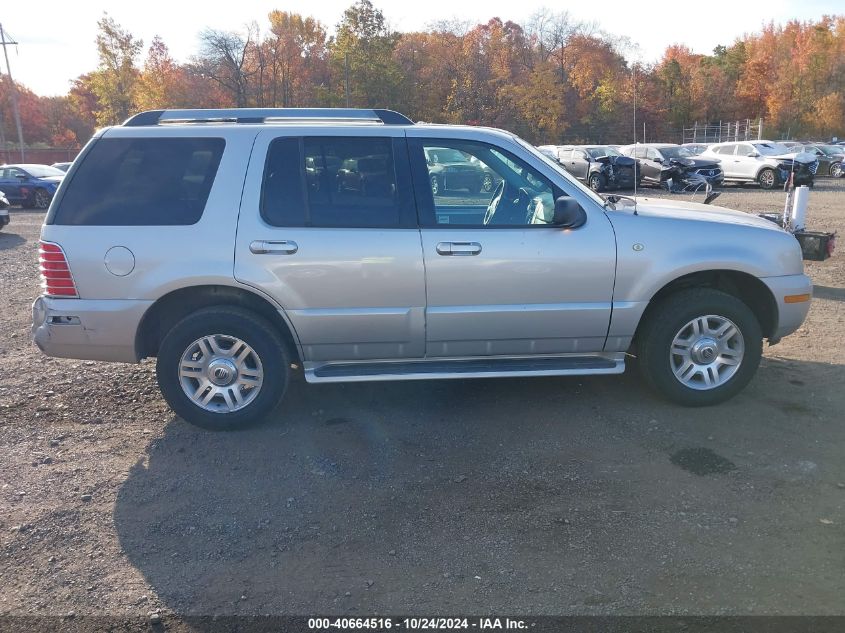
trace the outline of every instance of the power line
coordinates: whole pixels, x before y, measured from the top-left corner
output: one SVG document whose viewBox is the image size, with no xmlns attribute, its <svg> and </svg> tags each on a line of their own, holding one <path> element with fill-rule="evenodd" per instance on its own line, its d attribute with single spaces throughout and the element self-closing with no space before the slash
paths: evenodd
<svg viewBox="0 0 845 633">
<path fill-rule="evenodd" d="M 25 152 L 23 136 L 18 103 L 18 96 L 17 87 L 12 77 L 8 55 L 7 45 L 16 45 L 19 43 L 13 40 L 7 41 L 5 35 L 2 24 L 0 24 L 0 45 L 2 45 L 6 64 L 7 72 L 11 86 L 11 96 L 13 112 L 17 129 L 21 158 L 21 162 L 25 163 Z"/>
</svg>

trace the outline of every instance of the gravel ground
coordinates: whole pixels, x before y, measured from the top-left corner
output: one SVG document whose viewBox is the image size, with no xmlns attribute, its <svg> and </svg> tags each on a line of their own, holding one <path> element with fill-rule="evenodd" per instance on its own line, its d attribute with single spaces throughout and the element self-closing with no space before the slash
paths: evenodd
<svg viewBox="0 0 845 633">
<path fill-rule="evenodd" d="M 503 613 L 542 614 L 845 614 L 845 425 L 845 364 L 845 268 L 841 254 L 824 263 L 808 263 L 817 294 L 807 324 L 780 344 L 767 349 L 758 376 L 736 400 L 714 408 L 688 411 L 645 393 L 636 376 L 320 385 L 294 383 L 275 421 L 247 432 L 216 434 L 197 430 L 172 415 L 158 393 L 151 362 L 132 366 L 44 358 L 29 341 L 29 307 L 38 290 L 35 249 L 43 214 L 13 209 L 11 223 L 0 234 L 0 615 L 52 615 L 243 614 Z M 845 180 L 820 182 L 810 197 L 810 226 L 845 233 Z M 719 204 L 748 211 L 777 211 L 784 194 L 729 187 Z"/>
</svg>

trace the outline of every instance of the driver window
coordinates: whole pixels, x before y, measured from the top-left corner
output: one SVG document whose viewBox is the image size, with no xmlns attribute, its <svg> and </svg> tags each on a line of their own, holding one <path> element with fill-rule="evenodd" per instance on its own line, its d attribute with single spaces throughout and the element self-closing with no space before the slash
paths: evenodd
<svg viewBox="0 0 845 633">
<path fill-rule="evenodd" d="M 661 162 L 663 159 L 661 155 L 658 151 L 653 148 L 647 148 L 647 158 L 651 160 Z"/>
<path fill-rule="evenodd" d="M 535 224 L 551 224 L 554 211 L 555 190 L 549 181 L 536 170 L 511 154 L 487 144 L 475 142 L 438 140 L 423 143 L 429 186 L 433 201 L 435 223 L 439 225 L 482 226 L 525 226 Z"/>
</svg>

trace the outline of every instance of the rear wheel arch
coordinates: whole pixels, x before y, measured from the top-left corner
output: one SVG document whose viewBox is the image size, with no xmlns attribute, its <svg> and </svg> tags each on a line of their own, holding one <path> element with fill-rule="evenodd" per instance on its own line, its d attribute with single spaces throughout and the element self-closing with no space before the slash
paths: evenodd
<svg viewBox="0 0 845 633">
<path fill-rule="evenodd" d="M 679 291 L 694 288 L 713 288 L 735 297 L 747 305 L 754 314 L 766 339 L 774 336 L 778 321 L 778 310 L 775 298 L 767 286 L 758 277 L 741 271 L 720 269 L 694 272 L 677 278 L 664 285 L 651 298 L 640 320 L 634 340 L 636 341 L 644 324 L 664 300 Z"/>
<path fill-rule="evenodd" d="M 205 285 L 181 288 L 170 292 L 157 299 L 145 313 L 137 330 L 135 346 L 137 359 L 157 356 L 160 344 L 171 328 L 183 318 L 198 310 L 213 306 L 233 306 L 248 310 L 264 318 L 277 328 L 292 360 L 301 361 L 298 340 L 292 326 L 276 305 L 266 298 L 254 292 L 243 288 L 223 285 Z"/>
</svg>

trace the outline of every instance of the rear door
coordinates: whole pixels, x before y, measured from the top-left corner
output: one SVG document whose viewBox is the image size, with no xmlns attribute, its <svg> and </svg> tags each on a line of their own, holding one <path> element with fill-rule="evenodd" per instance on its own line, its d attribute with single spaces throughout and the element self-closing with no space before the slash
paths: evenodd
<svg viewBox="0 0 845 633">
<path fill-rule="evenodd" d="M 519 148 L 508 150 L 480 141 L 425 138 L 423 131 L 407 130 L 421 222 L 426 274 L 427 303 L 426 316 L 426 352 L 428 357 L 529 356 L 602 351 L 609 325 L 615 268 L 616 245 L 611 223 L 599 209 L 589 208 L 587 224 L 569 231 L 550 224 L 555 197 L 566 193 L 531 165 Z M 465 197 L 432 195 L 423 151 L 428 146 L 451 147 L 476 157 L 496 173 L 501 182 L 494 193 L 469 195 Z M 491 202 L 499 198 L 491 216 Z"/>
<path fill-rule="evenodd" d="M 234 277 L 271 295 L 286 311 L 303 348 L 306 361 L 412 358 L 423 357 L 425 289 L 422 255 L 403 129 L 377 127 L 328 130 L 324 128 L 268 129 L 258 134 L 247 174 L 238 225 Z"/>
<path fill-rule="evenodd" d="M 587 153 L 581 149 L 574 149 L 572 152 L 571 166 L 572 165 L 571 173 L 581 180 L 586 180 L 588 176 L 589 164 Z"/>
</svg>

